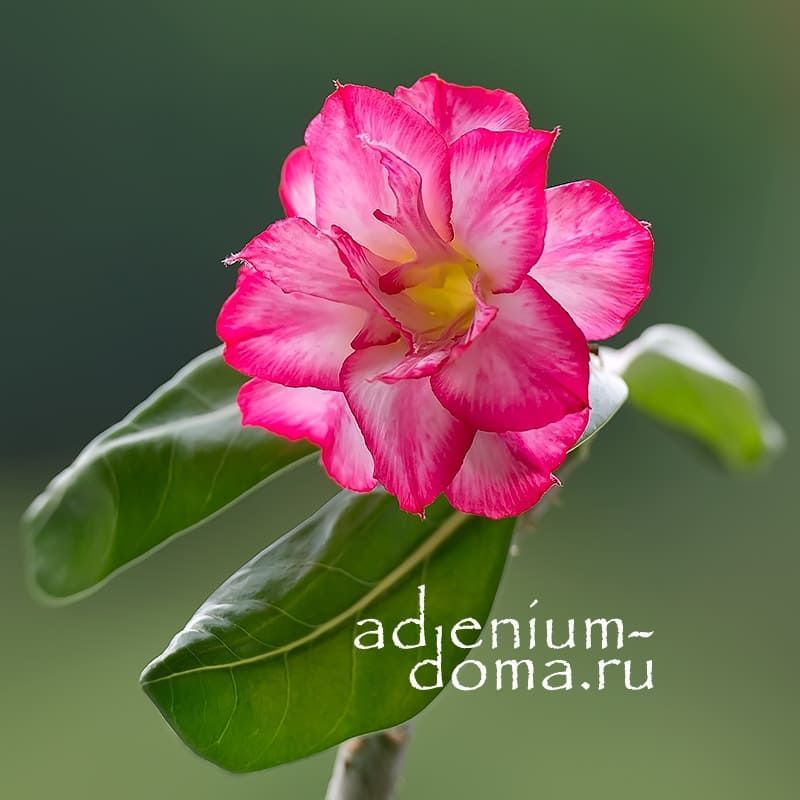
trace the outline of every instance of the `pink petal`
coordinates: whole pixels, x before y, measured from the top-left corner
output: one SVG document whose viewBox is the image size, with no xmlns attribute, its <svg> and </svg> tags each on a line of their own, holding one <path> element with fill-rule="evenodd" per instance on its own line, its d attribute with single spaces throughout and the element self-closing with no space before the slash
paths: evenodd
<svg viewBox="0 0 800 800">
<path fill-rule="evenodd" d="M 570 414 L 557 421 L 539 428 L 517 432 L 508 432 L 501 435 L 517 458 L 523 461 L 533 468 L 543 473 L 548 473 L 554 470 L 562 463 L 568 452 L 577 443 L 587 426 L 591 410 L 587 409 Z"/>
<path fill-rule="evenodd" d="M 339 411 L 329 437 L 322 447 L 322 462 L 331 477 L 341 486 L 352 491 L 361 492 L 370 491 L 378 485 L 374 475 L 375 468 L 373 458 L 365 443 L 363 435 L 343 395 L 337 395 Z"/>
<path fill-rule="evenodd" d="M 254 378 L 240 389 L 238 400 L 244 424 L 262 427 L 277 435 L 292 440 L 307 439 L 322 448 L 322 462 L 332 478 L 345 488 L 358 492 L 369 491 L 376 486 L 372 459 L 342 393 L 304 387 L 289 387 Z"/>
<path fill-rule="evenodd" d="M 352 351 L 350 343 L 364 324 L 366 313 L 358 308 L 300 293 L 286 294 L 260 272 L 248 271 L 223 306 L 217 322 L 217 333 L 225 344 L 224 357 L 231 366 L 245 374 L 290 386 L 306 386 L 332 390 L 339 389 L 339 370 L 344 360 Z"/>
<path fill-rule="evenodd" d="M 285 292 L 299 292 L 339 302 L 370 308 L 372 304 L 358 281 L 350 276 L 339 255 L 338 249 L 333 241 L 305 219 L 291 218 L 276 222 L 250 241 L 242 250 L 226 259 L 226 263 L 244 262 L 268 277 Z"/>
<path fill-rule="evenodd" d="M 454 358 L 431 379 L 434 392 L 444 406 L 459 418 L 480 430 L 493 431 L 521 431 L 555 422 L 570 413 L 584 410 L 588 405 L 589 358 L 587 345 L 583 335 L 565 311 L 531 278 L 526 277 L 517 292 L 492 296 L 488 302 L 497 307 L 497 314 L 482 333 L 454 354 Z"/>
<path fill-rule="evenodd" d="M 242 415 L 242 424 L 264 428 L 276 435 L 294 441 L 306 439 L 319 447 L 325 442 L 336 416 L 335 409 L 336 398 L 342 398 L 341 393 L 306 387 L 290 387 L 256 378 L 244 384 L 238 393 L 238 402 Z"/>
<path fill-rule="evenodd" d="M 514 95 L 502 90 L 491 90 L 477 86 L 464 86 L 447 82 L 433 74 L 419 79 L 411 88 L 397 87 L 395 97 L 413 106 L 438 130 L 449 144 L 465 133 L 478 128 L 483 128 L 494 131 L 510 130 L 523 131 L 529 129 L 529 115 L 521 101 Z"/>
<path fill-rule="evenodd" d="M 500 292 L 514 291 L 542 253 L 546 225 L 545 186 L 548 154 L 557 133 L 534 130 L 523 132 L 495 132 L 479 129 L 465 134 L 451 147 L 454 245 L 475 261 L 492 291 Z"/>
<path fill-rule="evenodd" d="M 531 431 L 504 434 L 477 432 L 461 468 L 446 493 L 452 505 L 463 512 L 494 518 L 517 516 L 534 506 L 548 489 L 558 481 L 552 473 L 563 461 L 569 449 L 577 442 L 587 423 L 588 410 L 566 416 L 561 420 Z"/>
<path fill-rule="evenodd" d="M 380 311 L 376 311 L 369 316 L 361 329 L 351 343 L 352 349 L 363 349 L 370 346 L 389 344 L 400 339 L 400 330 Z"/>
<path fill-rule="evenodd" d="M 408 353 L 392 367 L 378 376 L 380 380 L 387 382 L 394 382 L 431 376 L 437 372 L 449 357 L 452 343 L 447 343 L 451 346 L 443 345 L 424 351 Z"/>
<path fill-rule="evenodd" d="M 494 519 L 518 515 L 531 508 L 557 480 L 550 474 L 538 472 L 516 457 L 500 434 L 478 431 L 461 468 L 446 492 L 447 498 L 454 507 L 461 511 Z"/>
<path fill-rule="evenodd" d="M 386 148 L 374 146 L 375 150 L 380 154 L 381 162 L 387 173 L 389 184 L 396 201 L 396 211 L 394 215 L 390 215 L 379 209 L 374 212 L 375 217 L 404 236 L 414 250 L 418 260 L 437 261 L 441 262 L 457 256 L 441 238 L 429 221 L 424 207 L 422 193 L 422 180 L 419 172 L 409 164 Z"/>
<path fill-rule="evenodd" d="M 391 369 L 403 358 L 404 345 L 397 344 L 358 351 L 348 358 L 342 370 L 341 377 L 343 390 L 375 462 L 375 477 L 397 498 L 402 509 L 420 514 L 448 485 L 458 470 L 472 440 L 474 430 L 455 418 L 439 404 L 431 390 L 429 379 L 425 378 L 388 383 L 375 378 Z"/>
<path fill-rule="evenodd" d="M 371 145 L 376 145 L 390 151 L 414 167 L 421 174 L 424 206 L 431 223 L 443 238 L 449 239 L 451 202 L 447 146 L 442 138 L 425 119 L 409 106 L 380 91 L 366 87 L 347 85 L 339 88 L 326 99 L 318 124 L 310 125 L 306 135 L 313 159 L 317 222 L 324 231 L 334 224 L 348 231 L 355 239 L 382 256 L 400 261 L 408 260 L 408 245 L 401 236 L 372 216 L 376 208 L 393 215 L 397 207 L 378 153 Z"/>
<path fill-rule="evenodd" d="M 292 217 L 303 217 L 311 222 L 315 222 L 315 201 L 313 177 L 313 168 L 309 149 L 304 145 L 291 151 L 284 163 L 282 168 L 279 189 L 279 197 L 287 216 Z"/>
<path fill-rule="evenodd" d="M 546 194 L 548 218 L 544 249 L 531 274 L 570 314 L 589 340 L 605 339 L 619 332 L 638 309 L 648 294 L 653 248 L 653 240 L 647 226 L 626 212 L 614 195 L 601 185 L 591 181 L 582 181 L 547 189 Z"/>
</svg>

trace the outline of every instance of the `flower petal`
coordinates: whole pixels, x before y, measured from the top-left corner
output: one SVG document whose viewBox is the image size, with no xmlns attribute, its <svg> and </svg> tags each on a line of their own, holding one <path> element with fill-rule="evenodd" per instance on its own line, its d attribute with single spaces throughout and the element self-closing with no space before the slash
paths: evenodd
<svg viewBox="0 0 800 800">
<path fill-rule="evenodd" d="M 343 395 L 337 395 L 337 403 L 339 410 L 329 436 L 322 448 L 322 463 L 332 478 L 341 486 L 352 491 L 361 492 L 371 491 L 378 483 L 374 476 L 375 468 L 373 458 L 365 443 L 363 435 Z"/>
<path fill-rule="evenodd" d="M 589 410 L 565 416 L 562 420 L 532 431 L 501 434 L 478 431 L 461 467 L 446 493 L 452 505 L 463 512 L 494 518 L 516 516 L 533 507 L 557 480 L 551 472 L 560 465 L 585 428 Z"/>
<path fill-rule="evenodd" d="M 557 480 L 550 474 L 537 471 L 516 457 L 500 434 L 478 431 L 461 468 L 446 492 L 447 498 L 454 507 L 461 511 L 494 519 L 518 515 L 531 508 Z"/>
<path fill-rule="evenodd" d="M 589 420 L 590 410 L 587 408 L 581 411 L 569 414 L 557 421 L 544 426 L 526 431 L 500 433 L 516 457 L 542 473 L 550 473 L 562 463 L 567 454 L 575 445 L 585 430 Z"/>
<path fill-rule="evenodd" d="M 396 201 L 396 212 L 393 217 L 379 208 L 373 213 L 377 219 L 391 227 L 404 236 L 416 253 L 417 260 L 436 261 L 442 262 L 458 256 L 441 238 L 429 221 L 424 206 L 422 194 L 422 180 L 419 172 L 412 166 L 386 148 L 375 145 L 373 147 L 380 155 L 382 165 L 386 170 L 389 184 Z"/>
<path fill-rule="evenodd" d="M 254 378 L 245 383 L 239 391 L 238 402 L 242 415 L 242 424 L 264 428 L 276 435 L 294 441 L 306 439 L 319 447 L 326 441 L 335 417 L 333 404 L 336 397 L 344 397 L 338 392 L 326 391 L 309 387 L 288 387 L 258 378 Z"/>
<path fill-rule="evenodd" d="M 432 377 L 432 388 L 439 399 L 454 415 L 480 430 L 493 431 L 521 431 L 555 422 L 570 413 L 584 410 L 588 405 L 589 359 L 586 340 L 567 313 L 531 278 L 526 277 L 517 292 L 492 296 L 488 301 L 497 308 L 497 315 L 480 334 L 457 352 L 451 361 Z"/>
<path fill-rule="evenodd" d="M 506 292 L 515 290 L 540 256 L 544 242 L 546 224 L 545 187 L 548 154 L 557 133 L 534 130 L 523 132 L 496 132 L 480 129 L 465 134 L 451 147 L 454 245 L 478 264 L 483 276 L 488 277 L 491 291 Z"/>
<path fill-rule="evenodd" d="M 452 416 L 436 399 L 431 390 L 429 379 L 425 378 L 388 383 L 375 378 L 380 374 L 388 371 L 402 359 L 404 351 L 402 343 L 356 351 L 344 364 L 341 374 L 343 390 L 375 462 L 375 477 L 397 498 L 402 509 L 418 514 L 439 495 L 455 476 L 474 436 L 472 429 Z"/>
<path fill-rule="evenodd" d="M 289 153 L 282 167 L 279 189 L 279 198 L 288 217 L 303 217 L 311 222 L 315 222 L 315 199 L 313 177 L 313 167 L 310 152 L 308 146 L 300 146 Z"/>
<path fill-rule="evenodd" d="M 373 475 L 373 461 L 342 393 L 304 387 L 289 387 L 254 378 L 240 389 L 238 400 L 244 424 L 262 427 L 277 435 L 291 440 L 308 439 L 322 449 L 322 462 L 331 477 L 345 488 L 356 492 L 369 491 L 377 485 Z"/>
<path fill-rule="evenodd" d="M 342 262 L 334 242 L 305 219 L 291 218 L 276 222 L 250 241 L 242 250 L 226 259 L 227 264 L 243 262 L 267 276 L 285 292 L 300 292 L 330 300 L 368 308 L 374 306 L 358 281 L 351 277 L 346 267 Z"/>
<path fill-rule="evenodd" d="M 509 130 L 524 131 L 529 128 L 529 115 L 523 104 L 515 95 L 499 89 L 491 90 L 477 86 L 464 86 L 447 82 L 434 73 L 420 79 L 409 88 L 399 86 L 395 91 L 395 97 L 412 106 L 425 116 L 450 144 L 465 133 L 478 128 L 483 128 L 494 131 Z"/>
<path fill-rule="evenodd" d="M 391 151 L 414 167 L 421 174 L 424 206 L 431 223 L 443 238 L 450 239 L 451 202 L 447 146 L 442 138 L 424 118 L 411 107 L 383 92 L 367 87 L 349 85 L 340 87 L 326 100 L 318 123 L 310 126 L 305 135 L 313 157 L 317 222 L 324 231 L 337 224 L 360 242 L 382 256 L 400 261 L 408 260 L 408 245 L 401 236 L 372 216 L 377 208 L 391 215 L 397 206 L 378 154 L 370 145 L 377 145 Z"/>
<path fill-rule="evenodd" d="M 378 378 L 383 381 L 390 382 L 427 377 L 435 374 L 448 359 L 453 342 L 451 342 L 437 348 L 416 352 L 409 352 L 398 362 L 388 370 L 379 374 Z"/>
<path fill-rule="evenodd" d="M 382 310 L 377 310 L 368 317 L 362 328 L 351 343 L 352 349 L 362 349 L 376 345 L 390 344 L 400 338 L 400 331 L 385 315 Z"/>
<path fill-rule="evenodd" d="M 653 240 L 647 226 L 626 212 L 615 196 L 603 186 L 591 181 L 582 181 L 551 188 L 546 191 L 548 221 L 544 249 L 531 274 L 570 314 L 589 340 L 601 340 L 618 333 L 636 312 L 648 294 L 653 248 Z"/>
<path fill-rule="evenodd" d="M 306 386 L 332 390 L 339 389 L 339 370 L 344 360 L 352 351 L 350 343 L 365 322 L 366 312 L 355 307 L 300 293 L 286 294 L 261 273 L 248 270 L 224 305 L 217 321 L 217 333 L 225 344 L 224 357 L 228 364 L 245 374 L 294 387 Z"/>
</svg>

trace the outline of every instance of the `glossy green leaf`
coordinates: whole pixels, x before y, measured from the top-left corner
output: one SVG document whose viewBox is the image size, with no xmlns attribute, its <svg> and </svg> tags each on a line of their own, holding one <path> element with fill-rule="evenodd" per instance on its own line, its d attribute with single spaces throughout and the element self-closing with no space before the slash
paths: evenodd
<svg viewBox="0 0 800 800">
<path fill-rule="evenodd" d="M 779 426 L 767 413 L 760 390 L 750 377 L 731 364 L 698 335 L 689 329 L 673 325 L 658 325 L 648 329 L 639 338 L 618 351 L 602 347 L 601 356 L 606 366 L 623 377 L 629 388 L 631 404 L 650 417 L 701 442 L 728 467 L 741 468 L 757 465 L 781 449 L 784 437 Z"/>
<path fill-rule="evenodd" d="M 400 511 L 394 498 L 378 490 L 368 495 L 340 494 L 314 516 L 242 567 L 205 602 L 165 651 L 144 670 L 141 684 L 178 735 L 199 755 L 233 772 L 258 770 L 307 756 L 355 735 L 396 725 L 416 714 L 436 697 L 438 690 L 421 691 L 411 687 L 408 674 L 416 663 L 435 654 L 434 626 L 444 625 L 443 681 L 468 652 L 451 644 L 448 629 L 461 618 L 472 617 L 483 623 L 489 613 L 503 569 L 514 520 L 492 521 L 455 512 L 442 498 L 429 508 L 425 521 Z M 426 585 L 426 648 L 402 650 L 391 645 L 391 628 L 416 613 L 420 584 Z M 354 638 L 365 629 L 356 624 L 367 618 L 379 618 L 387 628 L 385 649 L 355 649 Z"/>
<path fill-rule="evenodd" d="M 90 589 L 176 535 L 206 519 L 266 479 L 314 450 L 308 443 L 292 443 L 255 428 L 242 427 L 235 398 L 243 378 L 223 363 L 218 348 L 194 360 L 119 423 L 93 440 L 67 469 L 57 476 L 29 508 L 22 522 L 34 586 L 52 599 L 71 598 Z"/>
<path fill-rule="evenodd" d="M 605 368 L 601 360 L 593 355 L 590 365 L 589 397 L 590 407 L 590 414 L 586 429 L 572 449 L 573 451 L 587 442 L 597 434 L 623 406 L 628 396 L 628 388 L 625 382 L 616 374 Z"/>
</svg>

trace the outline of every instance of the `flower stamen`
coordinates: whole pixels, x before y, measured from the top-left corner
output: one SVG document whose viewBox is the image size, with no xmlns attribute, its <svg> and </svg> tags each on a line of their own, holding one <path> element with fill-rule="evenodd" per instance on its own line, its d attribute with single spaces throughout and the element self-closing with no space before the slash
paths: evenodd
<svg viewBox="0 0 800 800">
<path fill-rule="evenodd" d="M 440 264 L 426 269 L 426 277 L 424 281 L 404 290 L 406 295 L 425 311 L 430 320 L 430 327 L 416 333 L 427 338 L 438 338 L 446 333 L 450 336 L 456 336 L 466 332 L 471 324 L 476 305 L 476 300 L 473 287 L 473 279 L 477 272 L 477 265 L 469 260 L 463 262 Z"/>
</svg>

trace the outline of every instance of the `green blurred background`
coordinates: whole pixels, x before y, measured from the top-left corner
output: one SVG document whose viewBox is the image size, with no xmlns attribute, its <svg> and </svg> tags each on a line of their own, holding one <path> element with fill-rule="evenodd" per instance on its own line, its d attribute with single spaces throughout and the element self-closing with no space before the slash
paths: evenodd
<svg viewBox="0 0 800 800">
<path fill-rule="evenodd" d="M 609 185 L 633 212 L 653 223 L 657 245 L 652 297 L 622 339 L 658 321 L 692 325 L 762 384 L 791 447 L 767 475 L 726 477 L 690 447 L 626 411 L 615 420 L 562 494 L 562 505 L 511 561 L 494 613 L 522 617 L 534 597 L 541 616 L 617 616 L 657 634 L 635 652 L 655 658 L 654 692 L 446 693 L 419 719 L 400 798 L 792 798 L 797 796 L 797 452 L 797 310 L 798 126 L 797 8 L 787 3 L 698 0 L 522 3 L 518 0 L 409 0 L 403 3 L 140 0 L 136 3 L 82 1 L 2 4 L 0 78 L 4 91 L 2 137 L 3 358 L 0 536 L 0 796 L 11 798 L 321 798 L 332 760 L 330 753 L 259 775 L 232 777 L 197 759 L 173 737 L 137 686 L 137 674 L 228 572 L 309 513 L 334 490 L 314 465 L 285 477 L 72 607 L 42 609 L 25 592 L 16 520 L 32 496 L 95 433 L 114 421 L 192 356 L 214 344 L 213 318 L 234 277 L 219 261 L 280 214 L 275 188 L 282 160 L 337 79 L 391 88 L 435 69 L 450 80 L 509 88 L 523 97 L 539 127 L 563 126 L 550 168 L 552 184 L 589 176 Z"/>
</svg>

